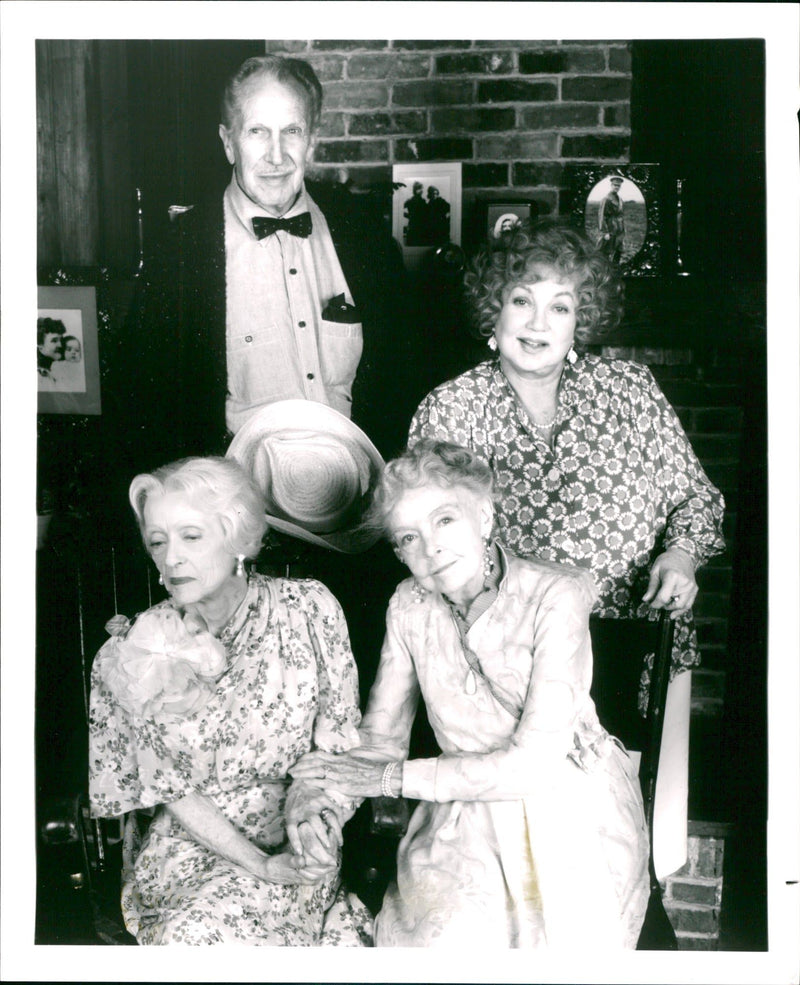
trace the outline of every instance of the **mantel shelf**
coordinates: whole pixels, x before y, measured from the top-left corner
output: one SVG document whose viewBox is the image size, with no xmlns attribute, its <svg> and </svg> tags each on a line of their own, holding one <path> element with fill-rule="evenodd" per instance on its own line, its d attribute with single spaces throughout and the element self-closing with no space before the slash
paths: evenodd
<svg viewBox="0 0 800 985">
<path fill-rule="evenodd" d="M 691 275 L 686 277 L 670 276 L 627 279 L 625 283 L 625 312 L 621 325 L 603 341 L 609 345 L 708 348 L 722 345 L 763 343 L 766 325 L 765 314 L 766 284 L 762 281 L 746 281 L 714 280 Z"/>
</svg>

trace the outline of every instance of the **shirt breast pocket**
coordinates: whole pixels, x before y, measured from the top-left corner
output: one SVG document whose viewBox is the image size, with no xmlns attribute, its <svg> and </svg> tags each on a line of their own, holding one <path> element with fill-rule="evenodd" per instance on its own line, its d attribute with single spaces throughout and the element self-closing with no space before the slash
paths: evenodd
<svg viewBox="0 0 800 985">
<path fill-rule="evenodd" d="M 319 326 L 319 354 L 324 380 L 328 385 L 351 387 L 363 350 L 363 342 L 362 323 L 340 323 L 321 319 Z"/>
</svg>

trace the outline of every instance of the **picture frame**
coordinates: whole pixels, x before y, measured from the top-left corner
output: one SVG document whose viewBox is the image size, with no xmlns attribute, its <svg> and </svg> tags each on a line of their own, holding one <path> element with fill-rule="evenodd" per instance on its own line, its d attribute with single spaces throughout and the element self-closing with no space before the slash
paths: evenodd
<svg viewBox="0 0 800 985">
<path fill-rule="evenodd" d="M 484 213 L 482 227 L 483 238 L 490 244 L 497 244 L 501 241 L 503 234 L 511 231 L 519 224 L 532 221 L 536 216 L 536 210 L 533 202 L 520 200 L 502 200 L 500 201 L 487 201 L 483 203 Z"/>
<path fill-rule="evenodd" d="M 462 220 L 462 169 L 461 162 L 426 164 L 395 164 L 393 168 L 392 233 L 402 249 L 404 261 L 408 269 L 418 269 L 426 255 L 447 243 L 461 246 Z"/>
<path fill-rule="evenodd" d="M 105 316 L 98 307 L 98 279 L 91 269 L 68 273 L 62 269 L 51 275 L 40 273 L 37 300 L 37 398 L 39 414 L 100 415 L 102 411 L 98 326 Z"/>
<path fill-rule="evenodd" d="M 623 276 L 630 277 L 657 276 L 661 267 L 662 238 L 660 195 L 660 166 L 655 163 L 615 165 L 611 164 L 573 165 L 568 166 L 568 179 L 572 194 L 572 217 L 618 266 Z"/>
</svg>

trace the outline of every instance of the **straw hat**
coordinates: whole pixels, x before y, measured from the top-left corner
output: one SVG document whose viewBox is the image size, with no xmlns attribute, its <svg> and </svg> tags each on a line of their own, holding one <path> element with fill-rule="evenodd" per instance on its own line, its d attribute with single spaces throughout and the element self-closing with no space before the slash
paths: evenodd
<svg viewBox="0 0 800 985">
<path fill-rule="evenodd" d="M 267 405 L 247 420 L 231 442 L 227 455 L 239 462 L 253 479 L 264 495 L 267 520 L 271 528 L 336 551 L 353 554 L 367 550 L 379 539 L 379 532 L 365 527 L 364 516 L 371 493 L 384 464 L 382 457 L 365 433 L 347 418 L 332 408 L 316 402 L 298 399 L 282 401 Z"/>
</svg>

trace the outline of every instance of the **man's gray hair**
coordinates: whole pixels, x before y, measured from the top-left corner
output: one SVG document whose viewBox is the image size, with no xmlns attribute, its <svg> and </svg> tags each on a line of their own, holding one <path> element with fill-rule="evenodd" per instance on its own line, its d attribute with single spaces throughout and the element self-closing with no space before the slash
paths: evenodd
<svg viewBox="0 0 800 985">
<path fill-rule="evenodd" d="M 239 108 L 241 92 L 252 79 L 261 76 L 273 79 L 296 89 L 304 100 L 308 118 L 307 122 L 312 131 L 316 130 L 320 124 L 323 94 L 322 86 L 312 66 L 302 59 L 273 55 L 253 56 L 244 62 L 228 80 L 223 93 L 221 103 L 221 116 L 223 125 L 230 130 Z"/>
</svg>

